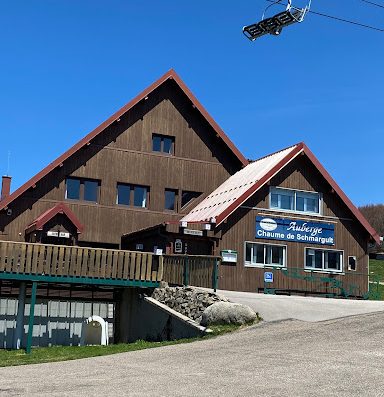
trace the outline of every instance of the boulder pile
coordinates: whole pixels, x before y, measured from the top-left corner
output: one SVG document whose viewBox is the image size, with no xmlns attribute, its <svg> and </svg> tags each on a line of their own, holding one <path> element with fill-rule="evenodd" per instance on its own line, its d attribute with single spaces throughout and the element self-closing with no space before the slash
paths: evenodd
<svg viewBox="0 0 384 397">
<path fill-rule="evenodd" d="M 219 295 L 213 292 L 206 291 L 195 287 L 169 287 L 167 286 L 163 288 L 156 288 L 153 292 L 151 297 L 155 299 L 176 311 L 200 323 L 202 318 L 202 315 L 205 309 L 217 302 L 229 302 L 226 298 Z"/>
</svg>

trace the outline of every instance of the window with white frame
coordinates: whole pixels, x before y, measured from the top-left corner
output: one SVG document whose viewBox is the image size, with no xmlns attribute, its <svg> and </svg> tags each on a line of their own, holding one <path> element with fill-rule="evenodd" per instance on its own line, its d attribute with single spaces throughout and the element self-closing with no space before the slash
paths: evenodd
<svg viewBox="0 0 384 397">
<path fill-rule="evenodd" d="M 306 192 L 297 190 L 287 189 L 283 188 L 271 187 L 270 192 L 270 208 L 275 209 L 293 211 L 305 213 L 317 214 L 321 214 L 321 197 L 319 193 L 315 192 Z"/>
<path fill-rule="evenodd" d="M 245 242 L 245 266 L 263 266 L 286 267 L 286 246 L 280 245 L 272 245 L 259 243 Z"/>
<path fill-rule="evenodd" d="M 341 272 L 343 271 L 343 253 L 342 251 L 305 248 L 305 269 L 324 271 Z"/>
</svg>

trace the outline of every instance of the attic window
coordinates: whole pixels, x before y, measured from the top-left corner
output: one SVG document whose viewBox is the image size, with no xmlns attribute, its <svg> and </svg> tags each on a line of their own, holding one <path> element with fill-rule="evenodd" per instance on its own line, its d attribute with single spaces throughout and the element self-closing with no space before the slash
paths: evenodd
<svg viewBox="0 0 384 397">
<path fill-rule="evenodd" d="M 273 209 L 296 212 L 315 214 L 321 214 L 321 195 L 316 192 L 311 192 L 288 189 L 283 188 L 271 187 L 270 190 L 270 208 Z"/>
<path fill-rule="evenodd" d="M 172 136 L 161 135 L 157 134 L 153 134 L 152 137 L 152 150 L 155 152 L 159 152 L 170 155 L 174 155 L 174 148 L 175 138 Z"/>
</svg>

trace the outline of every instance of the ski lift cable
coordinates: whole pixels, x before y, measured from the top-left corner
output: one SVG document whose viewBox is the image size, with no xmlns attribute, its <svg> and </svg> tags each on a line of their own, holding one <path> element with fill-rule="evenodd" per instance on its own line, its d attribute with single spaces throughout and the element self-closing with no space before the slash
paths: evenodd
<svg viewBox="0 0 384 397">
<path fill-rule="evenodd" d="M 382 8 L 384 8 L 384 5 L 379 4 L 371 1 L 365 0 L 360 0 L 363 2 L 376 6 Z"/>
<path fill-rule="evenodd" d="M 361 27 L 381 32 L 384 32 L 384 29 L 361 23 L 360 22 L 352 21 L 342 18 L 318 12 L 312 10 L 308 10 L 308 12 L 313 14 L 342 22 L 352 24 Z M 273 3 L 277 2 L 274 0 L 265 0 L 268 2 Z"/>
</svg>

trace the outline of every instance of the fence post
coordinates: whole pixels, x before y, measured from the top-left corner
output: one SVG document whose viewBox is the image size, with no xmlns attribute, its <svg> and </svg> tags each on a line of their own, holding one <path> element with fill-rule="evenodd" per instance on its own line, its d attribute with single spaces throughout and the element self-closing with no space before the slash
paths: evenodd
<svg viewBox="0 0 384 397">
<path fill-rule="evenodd" d="M 215 260 L 213 271 L 212 283 L 212 287 L 215 293 L 217 291 L 218 283 L 218 260 L 216 257 Z"/>
<path fill-rule="evenodd" d="M 184 259 L 184 265 L 183 278 L 183 282 L 184 286 L 187 286 L 189 281 L 189 269 L 188 256 L 185 256 Z"/>
<path fill-rule="evenodd" d="M 27 354 L 31 353 L 32 339 L 33 333 L 34 313 L 35 306 L 36 300 L 37 284 L 38 283 L 34 281 L 32 284 L 32 288 L 30 306 L 29 322 L 27 340 L 26 352 Z"/>
</svg>

